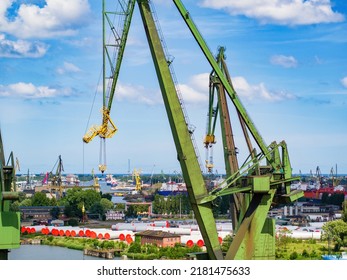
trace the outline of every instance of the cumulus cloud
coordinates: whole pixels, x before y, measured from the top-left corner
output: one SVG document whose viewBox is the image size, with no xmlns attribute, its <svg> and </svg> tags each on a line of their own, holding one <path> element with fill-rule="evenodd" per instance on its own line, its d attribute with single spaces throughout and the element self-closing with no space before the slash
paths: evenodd
<svg viewBox="0 0 347 280">
<path fill-rule="evenodd" d="M 294 95 L 280 91 L 271 91 L 262 83 L 252 85 L 243 77 L 238 76 L 232 78 L 233 86 L 239 97 L 243 99 L 247 100 L 251 102 L 259 101 L 276 102 L 288 99 L 293 99 L 296 97 Z M 204 74 L 199 74 L 192 77 L 187 84 L 180 84 L 179 87 L 182 94 L 183 100 L 187 103 L 202 103 L 206 104 L 208 100 L 209 73 L 202 73 Z"/>
<path fill-rule="evenodd" d="M 70 95 L 70 89 L 62 89 L 54 88 L 46 86 L 35 86 L 34 84 L 30 83 L 18 82 L 18 83 L 7 85 L 0 85 L 0 97 L 13 97 L 29 99 L 42 99 L 53 98 L 59 96 L 66 96 Z"/>
<path fill-rule="evenodd" d="M 347 88 L 347 77 L 345 77 L 341 79 L 341 82 L 343 86 Z"/>
<path fill-rule="evenodd" d="M 278 102 L 284 100 L 293 99 L 297 98 L 293 95 L 282 91 L 272 91 L 267 88 L 264 83 L 255 84 L 251 84 L 243 77 L 233 77 L 232 79 L 234 88 L 240 98 L 252 102 L 257 102 L 261 101 L 270 102 Z M 206 105 L 208 101 L 209 83 L 209 73 L 201 73 L 191 77 L 187 83 L 178 85 L 179 94 L 185 104 L 201 104 Z M 126 101 L 139 103 L 143 103 L 149 105 L 154 105 L 163 103 L 160 90 L 151 90 L 142 86 L 118 83 L 116 90 L 115 98 L 120 101 Z"/>
<path fill-rule="evenodd" d="M 127 101 L 139 103 L 143 103 L 149 105 L 154 105 L 163 103 L 162 95 L 161 94 L 160 89 L 150 89 L 139 85 L 125 84 L 118 82 L 115 94 L 115 98 L 120 101 Z M 192 77 L 187 84 L 179 84 L 177 87 L 179 94 L 182 98 L 185 103 L 200 103 L 208 101 L 208 90 L 209 76 L 208 72 L 203 74 L 199 74 Z"/>
<path fill-rule="evenodd" d="M 118 83 L 115 94 L 115 98 L 120 101 L 127 101 L 139 103 L 143 103 L 149 105 L 153 105 L 157 104 L 162 103 L 162 99 L 160 91 L 156 90 L 149 90 L 142 86 L 119 83 Z"/>
<path fill-rule="evenodd" d="M 64 61 L 63 66 L 57 68 L 56 71 L 57 73 L 62 75 L 68 73 L 74 73 L 81 72 L 81 69 L 75 65 L 71 63 L 67 62 L 65 62 Z"/>
<path fill-rule="evenodd" d="M 280 92 L 271 91 L 267 89 L 264 83 L 260 83 L 258 84 L 252 85 L 243 77 L 234 77 L 232 79 L 234 88 L 237 93 L 240 97 L 249 101 L 264 101 L 275 102 L 290 99 L 295 99 L 295 96 L 291 94 L 280 91 Z"/>
<path fill-rule="evenodd" d="M 297 61 L 293 56 L 277 55 L 273 55 L 270 59 L 270 61 L 272 64 L 281 66 L 287 68 L 293 68 L 297 67 L 298 62 Z"/>
<path fill-rule="evenodd" d="M 189 103 L 204 103 L 208 101 L 208 95 L 209 77 L 209 73 L 202 73 L 191 77 L 187 84 L 180 84 L 179 87 L 184 102 Z"/>
<path fill-rule="evenodd" d="M 42 7 L 32 4 L 26 4 L 22 3 L 17 9 L 12 9 L 14 6 L 15 0 L 1 0 L 0 5 L 0 32 L 11 34 L 19 38 L 49 38 L 59 36 L 68 36 L 76 33 L 76 28 L 86 23 L 90 10 L 88 0 L 46 0 L 44 5 Z"/>
<path fill-rule="evenodd" d="M 6 39 L 6 38 L 4 34 L 0 34 L 0 57 L 13 58 L 22 58 L 26 57 L 33 58 L 37 58 L 41 57 L 45 55 L 48 49 L 48 45 L 45 44 L 41 42 L 31 42 L 24 40 L 18 40 L 14 41 Z"/>
<path fill-rule="evenodd" d="M 203 7 L 225 10 L 232 15 L 243 15 L 257 20 L 263 23 L 272 23 L 282 25 L 304 25 L 324 23 L 340 22 L 344 20 L 343 14 L 333 11 L 331 0 L 246 0 L 242 1 L 236 0 L 202 0 L 200 2 Z"/>
</svg>

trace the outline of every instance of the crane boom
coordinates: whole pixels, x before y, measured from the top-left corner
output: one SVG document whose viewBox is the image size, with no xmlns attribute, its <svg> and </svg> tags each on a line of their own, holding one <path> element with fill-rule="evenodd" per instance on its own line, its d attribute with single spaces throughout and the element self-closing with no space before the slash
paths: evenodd
<svg viewBox="0 0 347 280">
<path fill-rule="evenodd" d="M 171 129 L 176 147 L 179 160 L 189 196 L 190 202 L 196 218 L 199 224 L 200 230 L 205 241 L 205 245 L 208 249 L 208 254 L 210 259 L 223 259 L 222 253 L 218 238 L 216 227 L 214 221 L 211 202 L 202 205 L 197 203 L 197 197 L 207 195 L 205 184 L 190 135 L 173 80 L 170 72 L 168 60 L 166 59 L 162 45 L 162 41 L 157 31 L 153 18 L 150 6 L 148 0 L 137 0 L 139 7 L 146 34 L 156 71 Z"/>
<path fill-rule="evenodd" d="M 111 8 L 106 4 L 110 1 L 102 0 L 103 38 L 103 95 L 102 120 L 101 125 L 93 125 L 85 134 L 83 138 L 83 142 L 88 143 L 98 136 L 101 138 L 100 158 L 99 169 L 102 173 L 107 169 L 106 160 L 106 138 L 112 138 L 116 132 L 117 128 L 110 116 L 111 109 L 119 74 L 130 27 L 132 17 L 135 3 L 133 0 L 118 0 L 118 9 L 115 11 L 110 11 L 107 9 Z M 106 38 L 107 34 L 106 30 L 110 30 L 113 36 L 113 42 L 106 42 Z M 111 18 L 112 15 L 121 20 L 118 29 Z"/>
</svg>

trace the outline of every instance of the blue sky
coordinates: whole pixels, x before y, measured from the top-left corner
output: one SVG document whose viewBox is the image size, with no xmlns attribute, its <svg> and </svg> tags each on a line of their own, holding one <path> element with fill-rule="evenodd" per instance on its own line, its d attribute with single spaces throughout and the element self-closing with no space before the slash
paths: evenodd
<svg viewBox="0 0 347 280">
<path fill-rule="evenodd" d="M 266 143 L 286 141 L 294 173 L 307 173 L 319 166 L 322 173 L 329 173 L 331 168 L 337 166 L 339 173 L 347 173 L 347 56 L 347 5 L 345 0 L 252 0 L 246 1 L 188 0 L 183 2 L 189 11 L 212 52 L 216 53 L 219 46 L 226 46 L 227 62 L 234 86 L 241 100 Z M 88 144 L 83 144 L 82 138 L 88 127 L 101 122 L 100 110 L 102 102 L 100 74 L 102 67 L 102 32 L 101 1 L 86 0 L 0 0 L 0 124 L 6 155 L 13 151 L 20 163 L 20 173 L 52 171 L 60 154 L 63 160 L 65 173 L 89 173 L 99 165 L 99 138 Z M 170 129 L 141 21 L 136 6 L 111 114 L 112 118 L 118 128 L 116 135 L 107 142 L 107 173 L 127 173 L 129 160 L 131 169 L 141 169 L 143 173 L 172 173 L 180 170 Z M 194 135 L 200 151 L 201 161 L 206 160 L 202 142 L 206 129 L 206 117 L 208 105 L 208 76 L 210 67 L 171 1 L 153 1 L 169 53 L 174 57 L 173 65 L 190 121 L 196 128 Z M 247 156 L 245 143 L 232 113 L 236 146 L 240 149 L 239 162 L 243 162 Z M 215 170 L 224 173 L 220 134 L 218 129 L 214 155 Z"/>
</svg>

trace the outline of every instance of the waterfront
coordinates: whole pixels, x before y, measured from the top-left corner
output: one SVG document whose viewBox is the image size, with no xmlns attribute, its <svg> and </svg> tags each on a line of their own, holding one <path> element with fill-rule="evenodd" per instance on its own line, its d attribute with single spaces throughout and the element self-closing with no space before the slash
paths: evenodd
<svg viewBox="0 0 347 280">
<path fill-rule="evenodd" d="M 9 260 L 106 260 L 106 259 L 84 255 L 82 250 L 75 250 L 62 247 L 42 245 L 22 245 L 17 249 L 13 249 L 9 252 L 8 257 Z"/>
</svg>

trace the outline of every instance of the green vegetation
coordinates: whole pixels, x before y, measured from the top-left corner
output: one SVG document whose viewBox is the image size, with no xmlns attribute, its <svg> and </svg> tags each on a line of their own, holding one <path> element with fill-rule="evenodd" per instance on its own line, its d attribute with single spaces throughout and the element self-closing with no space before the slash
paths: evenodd
<svg viewBox="0 0 347 280">
<path fill-rule="evenodd" d="M 334 251 L 339 251 L 343 246 L 347 246 L 347 222 L 346 222 L 342 220 L 335 220 L 333 221 L 327 222 L 323 227 L 323 232 L 322 239 L 327 240 L 329 241 L 327 242 L 333 242 L 334 246 Z"/>
<path fill-rule="evenodd" d="M 313 239 L 305 240 L 300 239 L 296 239 L 289 237 L 285 236 L 281 236 L 276 239 L 276 260 L 322 260 L 321 255 L 326 254 L 328 251 L 327 242 Z"/>
<path fill-rule="evenodd" d="M 77 187 L 67 190 L 66 195 L 57 201 L 54 197 L 50 199 L 45 194 L 40 192 L 36 192 L 31 198 L 26 198 L 25 194 L 21 194 L 18 201 L 12 204 L 12 209 L 19 211 L 19 206 L 65 206 L 64 213 L 60 213 L 60 209 L 58 207 L 54 207 L 51 212 L 52 217 L 56 219 L 62 214 L 69 218 L 75 218 L 79 221 L 83 215 L 82 211 L 83 205 L 86 212 L 102 219 L 105 218 L 105 212 L 114 208 L 112 201 L 111 203 L 112 196 L 108 194 L 103 195 L 103 194 L 92 189 L 84 190 Z"/>
</svg>

